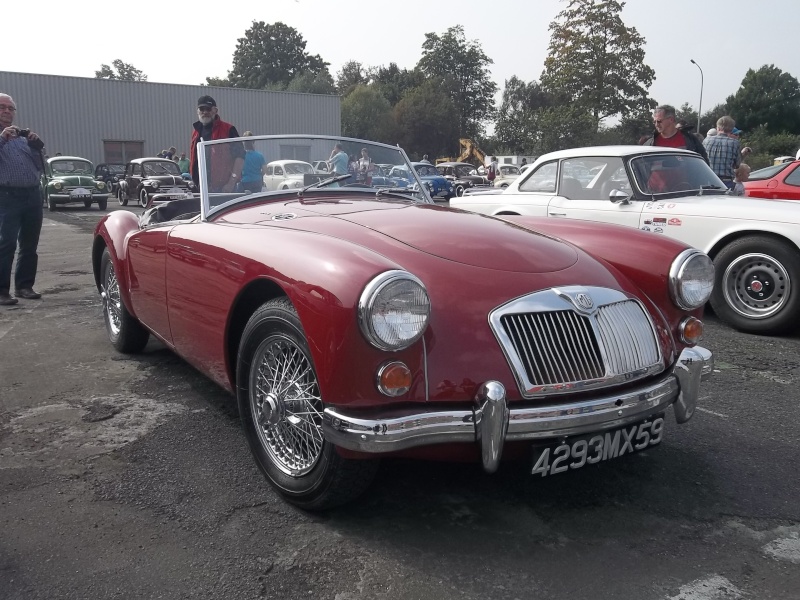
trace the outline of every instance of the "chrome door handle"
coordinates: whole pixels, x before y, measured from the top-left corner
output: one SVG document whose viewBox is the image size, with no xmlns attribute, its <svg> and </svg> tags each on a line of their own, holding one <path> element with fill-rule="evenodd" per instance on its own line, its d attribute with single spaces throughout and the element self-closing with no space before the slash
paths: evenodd
<svg viewBox="0 0 800 600">
<path fill-rule="evenodd" d="M 549 216 L 567 216 L 566 213 L 562 213 L 552 212 L 553 211 L 549 212 Z"/>
</svg>

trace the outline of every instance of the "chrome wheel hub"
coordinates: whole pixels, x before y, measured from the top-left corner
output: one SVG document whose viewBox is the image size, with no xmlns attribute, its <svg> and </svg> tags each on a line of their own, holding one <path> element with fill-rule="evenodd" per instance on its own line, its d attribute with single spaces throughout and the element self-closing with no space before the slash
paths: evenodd
<svg viewBox="0 0 800 600">
<path fill-rule="evenodd" d="M 723 290 L 726 302 L 738 313 L 746 318 L 761 319 L 769 317 L 781 310 L 788 300 L 791 290 L 791 280 L 787 270 L 779 261 L 768 255 L 755 253 L 740 256 L 729 265 L 723 276 Z"/>
<path fill-rule="evenodd" d="M 118 282 L 113 268 L 109 268 L 108 272 L 101 288 L 101 296 L 103 311 L 111 333 L 115 336 L 119 334 L 121 327 L 121 301 Z"/>
<path fill-rule="evenodd" d="M 315 375 L 308 357 L 291 339 L 280 335 L 268 337 L 260 344 L 254 355 L 250 377 L 250 402 L 259 439 L 270 460 L 283 472 L 292 476 L 301 476 L 309 472 L 316 464 L 322 453 L 324 439 L 322 433 L 322 404 Z"/>
</svg>

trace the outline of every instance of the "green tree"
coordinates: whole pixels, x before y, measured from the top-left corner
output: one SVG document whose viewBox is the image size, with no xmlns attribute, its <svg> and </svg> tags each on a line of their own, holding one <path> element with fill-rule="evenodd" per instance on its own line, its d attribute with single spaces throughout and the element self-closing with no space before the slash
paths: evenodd
<svg viewBox="0 0 800 600">
<path fill-rule="evenodd" d="M 494 116 L 494 97 L 498 86 L 492 81 L 489 66 L 494 63 L 483 51 L 479 43 L 465 39 L 463 26 L 459 25 L 450 28 L 441 36 L 434 33 L 426 33 L 422 48 L 422 57 L 416 66 L 429 78 L 442 81 L 446 92 L 456 109 L 457 113 L 460 133 L 462 137 L 476 137 L 483 132 L 486 122 Z"/>
<path fill-rule="evenodd" d="M 396 105 L 408 91 L 421 85 L 425 78 L 424 74 L 417 69 L 408 70 L 399 68 L 396 63 L 390 63 L 388 67 L 380 67 L 368 69 L 367 76 L 372 83 L 377 87 L 392 106 Z"/>
<path fill-rule="evenodd" d="M 551 99 L 545 90 L 535 81 L 527 83 L 513 75 L 512 78 L 506 81 L 495 129 L 495 137 L 497 141 L 505 149 L 512 150 L 511 154 L 531 154 L 535 143 L 536 131 L 536 112 L 551 105 Z"/>
<path fill-rule="evenodd" d="M 567 6 L 549 26 L 551 37 L 541 84 L 554 95 L 562 96 L 568 102 L 584 107 L 593 115 L 595 132 L 605 118 L 639 111 L 649 105 L 648 90 L 655 77 L 654 70 L 645 64 L 644 39 L 635 28 L 625 26 L 619 14 L 626 3 L 613 0 L 567 0 Z"/>
<path fill-rule="evenodd" d="M 336 88 L 339 94 L 346 97 L 357 85 L 365 85 L 370 83 L 363 66 L 359 61 L 351 60 L 344 64 L 337 74 L 336 79 Z"/>
<path fill-rule="evenodd" d="M 285 89 L 296 76 L 306 72 L 317 74 L 327 69 L 328 65 L 319 55 L 310 55 L 305 51 L 306 43 L 301 34 L 295 29 L 280 22 L 268 25 L 263 21 L 253 21 L 252 25 L 238 41 L 233 57 L 233 65 L 226 78 L 231 87 L 254 89 L 267 89 L 276 84 L 281 84 Z M 219 82 L 219 78 L 208 77 L 207 80 L 211 85 L 211 81 Z"/>
<path fill-rule="evenodd" d="M 358 85 L 349 95 L 342 99 L 341 106 L 342 132 L 344 136 L 387 142 L 391 129 L 391 107 L 382 94 L 371 86 Z"/>
<path fill-rule="evenodd" d="M 729 114 L 734 118 L 739 128 L 749 130 L 763 125 L 769 133 L 778 133 L 784 131 L 791 133 L 800 133 L 800 84 L 796 78 L 772 65 L 764 65 L 756 71 L 749 69 L 745 75 L 739 88 L 735 93 L 727 98 Z"/>
<path fill-rule="evenodd" d="M 554 106 L 540 109 L 535 114 L 535 137 L 534 154 L 540 154 L 570 148 L 594 145 L 597 139 L 597 132 L 594 128 L 594 115 L 581 106 L 574 104 L 559 104 Z"/>
<path fill-rule="evenodd" d="M 101 69 L 95 72 L 95 77 L 99 79 L 104 79 L 130 81 L 138 81 L 142 82 L 147 81 L 147 76 L 141 70 L 137 69 L 132 65 L 124 62 L 119 59 L 112 61 L 113 68 L 105 64 L 101 64 Z"/>
<path fill-rule="evenodd" d="M 329 95 L 335 95 L 337 91 L 332 77 L 326 68 L 322 71 L 317 73 L 305 72 L 298 75 L 287 85 L 285 91 Z"/>
<path fill-rule="evenodd" d="M 455 105 L 442 88 L 441 84 L 435 80 L 428 80 L 418 87 L 408 91 L 393 109 L 396 141 L 408 154 L 418 156 L 428 154 L 433 157 L 447 155 L 449 149 L 458 138 L 459 126 L 457 111 Z"/>
</svg>

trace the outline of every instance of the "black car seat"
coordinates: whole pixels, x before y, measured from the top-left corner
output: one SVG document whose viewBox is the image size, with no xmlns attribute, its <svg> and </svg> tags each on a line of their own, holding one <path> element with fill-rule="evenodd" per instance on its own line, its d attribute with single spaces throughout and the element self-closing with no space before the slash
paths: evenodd
<svg viewBox="0 0 800 600">
<path fill-rule="evenodd" d="M 560 186 L 558 195 L 570 199 L 581 199 L 582 197 L 583 188 L 577 179 L 567 177 L 562 179 Z"/>
</svg>

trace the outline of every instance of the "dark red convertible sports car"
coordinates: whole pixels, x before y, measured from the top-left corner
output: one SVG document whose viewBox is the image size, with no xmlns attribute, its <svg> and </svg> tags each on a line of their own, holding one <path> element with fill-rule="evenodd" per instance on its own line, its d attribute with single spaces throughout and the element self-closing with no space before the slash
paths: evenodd
<svg viewBox="0 0 800 600">
<path fill-rule="evenodd" d="M 358 154 L 365 148 L 372 161 L 413 169 L 401 148 L 359 140 L 313 136 L 264 136 L 201 143 L 199 154 L 200 196 L 163 203 L 138 217 L 124 209 L 108 214 L 97 226 L 91 257 L 110 341 L 120 353 L 141 352 L 151 334 L 236 397 L 244 430 L 258 467 L 285 499 L 303 508 L 319 510 L 347 502 L 367 489 L 381 456 L 475 461 L 493 473 L 502 459 L 527 460 L 533 477 L 550 476 L 652 448 L 662 441 L 667 410 L 682 424 L 693 416 L 701 382 L 712 373 L 712 353 L 696 345 L 704 332 L 700 314 L 715 280 L 712 263 L 704 253 L 671 239 L 619 227 L 579 221 L 549 221 L 519 216 L 495 218 L 435 205 L 421 180 L 399 189 L 354 185 L 337 153 Z M 307 173 L 301 189 L 258 192 L 259 171 L 239 170 L 237 143 L 271 161 L 289 157 L 306 161 L 331 160 L 332 173 Z M 243 179 L 251 185 L 241 191 L 234 185 Z"/>
<path fill-rule="evenodd" d="M 749 181 L 743 182 L 746 196 L 771 199 L 777 199 L 800 200 L 800 160 L 794 161 L 768 167 L 754 171 L 749 175 Z"/>
</svg>

